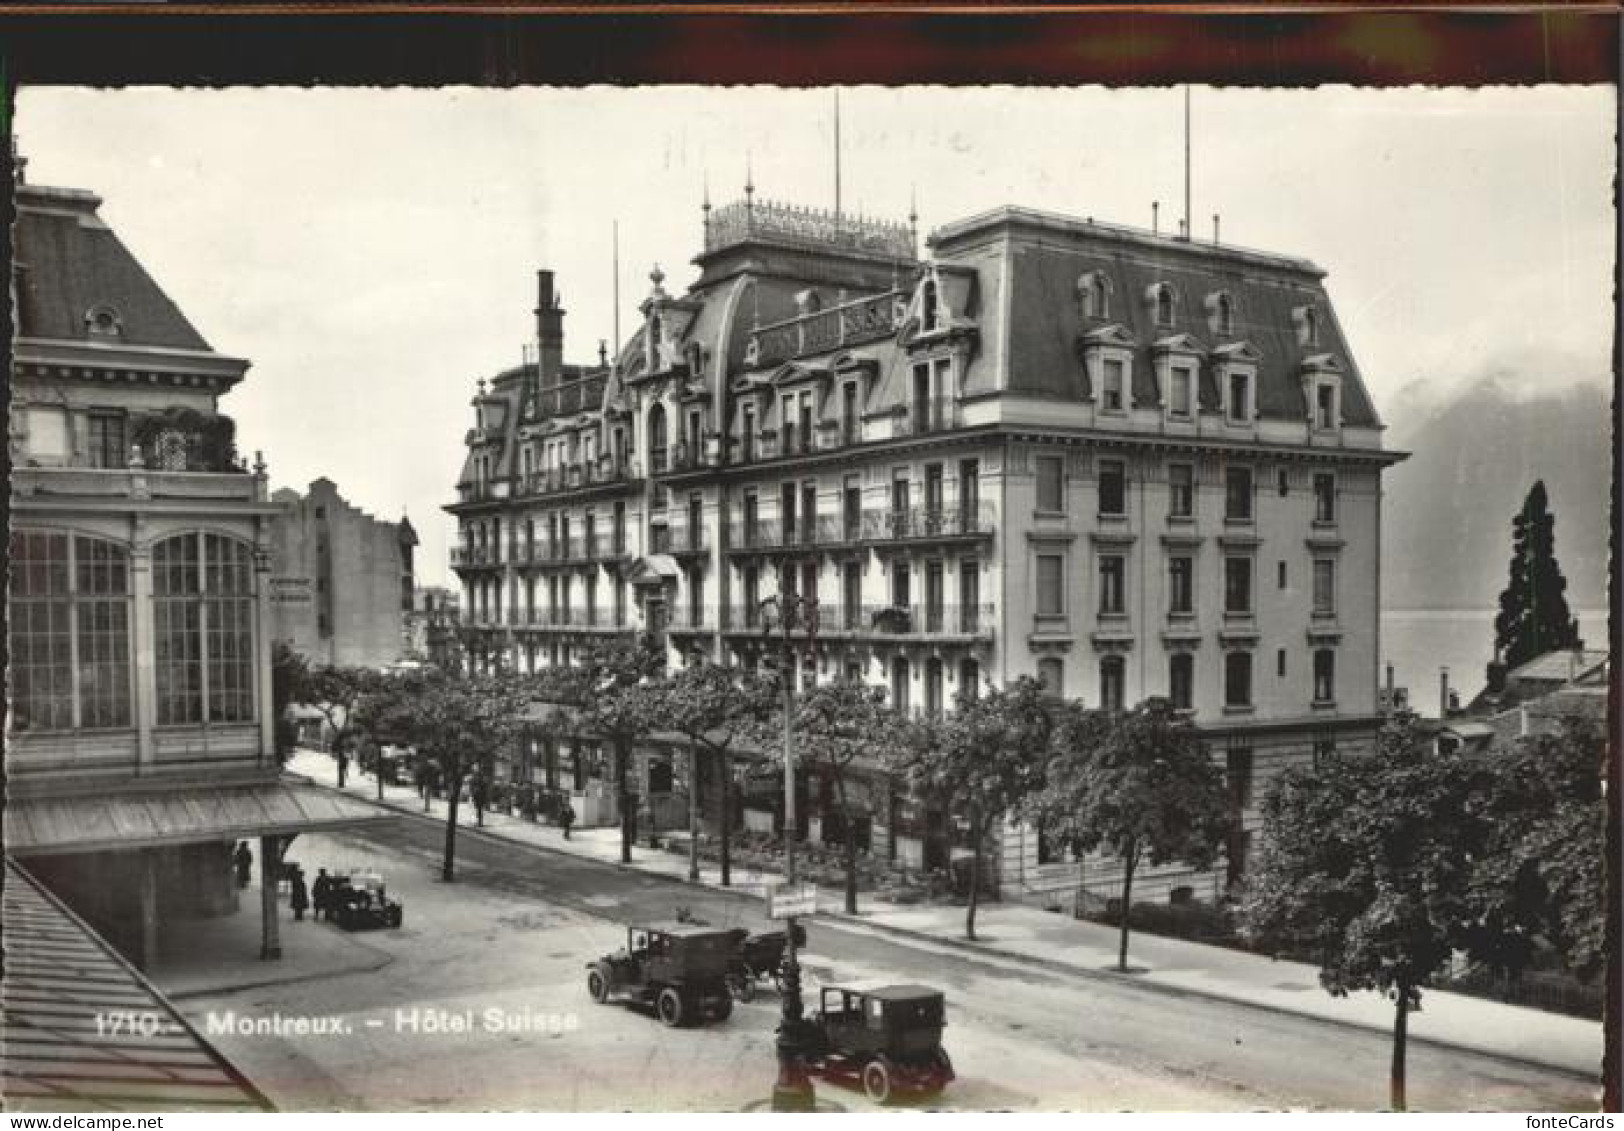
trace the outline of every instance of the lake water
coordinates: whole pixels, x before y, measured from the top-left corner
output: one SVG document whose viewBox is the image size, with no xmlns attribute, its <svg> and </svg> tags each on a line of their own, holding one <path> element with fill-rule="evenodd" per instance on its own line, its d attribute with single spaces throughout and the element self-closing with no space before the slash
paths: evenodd
<svg viewBox="0 0 1624 1131">
<path fill-rule="evenodd" d="M 1439 668 L 1449 668 L 1451 686 L 1458 690 L 1463 706 L 1485 686 L 1485 666 L 1492 659 L 1495 609 L 1482 610 L 1391 610 L 1381 614 L 1381 679 L 1385 680 L 1385 664 L 1393 663 L 1395 685 L 1409 688 L 1411 706 L 1427 716 L 1437 713 Z M 1587 648 L 1604 650 L 1608 645 L 1606 609 L 1576 609 L 1582 636 Z"/>
</svg>

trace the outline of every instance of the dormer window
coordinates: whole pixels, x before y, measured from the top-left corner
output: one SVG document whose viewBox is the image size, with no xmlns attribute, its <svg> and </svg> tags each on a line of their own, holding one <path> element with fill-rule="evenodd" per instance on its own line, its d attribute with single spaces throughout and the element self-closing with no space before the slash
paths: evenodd
<svg viewBox="0 0 1624 1131">
<path fill-rule="evenodd" d="M 1077 287 L 1082 316 L 1086 318 L 1108 318 L 1110 314 L 1110 297 L 1111 285 L 1108 277 L 1100 271 L 1086 273 L 1079 278 Z"/>
<path fill-rule="evenodd" d="M 1127 411 L 1133 380 L 1133 362 L 1134 340 L 1120 324 L 1111 324 L 1088 331 L 1081 336 L 1080 344 L 1086 377 L 1085 398 L 1095 401 L 1100 412 L 1122 413 Z"/>
<path fill-rule="evenodd" d="M 1299 345 L 1309 348 L 1320 346 L 1320 317 L 1316 306 L 1310 304 L 1295 308 L 1292 313 L 1296 328 Z"/>
<path fill-rule="evenodd" d="M 1315 389 L 1315 427 L 1322 430 L 1331 430 L 1337 426 L 1338 416 L 1336 409 L 1337 391 L 1334 385 L 1327 383 L 1319 383 Z"/>
<path fill-rule="evenodd" d="M 1213 353 L 1222 414 L 1227 424 L 1244 425 L 1252 423 L 1256 417 L 1256 373 L 1262 358 L 1261 353 L 1247 341 L 1226 343 L 1214 349 Z"/>
<path fill-rule="evenodd" d="M 84 319 L 87 333 L 91 338 L 118 338 L 122 336 L 122 324 L 119 314 L 113 307 L 103 304 L 91 308 L 86 314 Z"/>
<path fill-rule="evenodd" d="M 1154 310 L 1155 322 L 1158 327 L 1171 327 L 1174 323 L 1174 295 L 1171 287 L 1167 283 L 1157 284 L 1154 290 Z"/>
<path fill-rule="evenodd" d="M 921 307 L 921 325 L 923 331 L 928 332 L 936 330 L 939 326 L 938 292 L 935 280 L 927 280 L 922 288 Z"/>
<path fill-rule="evenodd" d="M 1329 354 L 1316 354 L 1303 361 L 1302 387 L 1307 417 L 1311 431 L 1330 432 L 1341 428 L 1342 407 L 1341 403 L 1342 367 L 1335 357 Z"/>
<path fill-rule="evenodd" d="M 1168 391 L 1166 406 L 1168 416 L 1177 419 L 1188 419 L 1194 416 L 1194 392 L 1195 380 L 1194 369 L 1190 365 L 1174 363 L 1169 369 Z"/>
<path fill-rule="evenodd" d="M 1228 422 L 1242 424 L 1252 421 L 1252 399 L 1253 395 L 1252 374 L 1246 371 L 1232 369 L 1225 384 L 1225 415 Z"/>
<path fill-rule="evenodd" d="M 1111 412 L 1121 412 L 1125 410 L 1126 363 L 1121 359 L 1113 357 L 1102 359 L 1101 386 L 1101 410 Z"/>
</svg>

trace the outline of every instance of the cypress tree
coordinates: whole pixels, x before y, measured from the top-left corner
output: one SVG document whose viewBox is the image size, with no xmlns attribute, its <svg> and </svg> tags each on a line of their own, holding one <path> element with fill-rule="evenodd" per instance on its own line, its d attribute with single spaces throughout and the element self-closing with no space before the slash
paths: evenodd
<svg viewBox="0 0 1624 1131">
<path fill-rule="evenodd" d="M 1550 651 L 1582 648 L 1577 619 L 1571 616 L 1564 594 L 1566 582 L 1554 553 L 1554 515 L 1549 511 L 1547 493 L 1542 481 L 1536 481 L 1513 522 L 1513 551 L 1509 566 L 1509 581 L 1499 600 L 1499 610 L 1495 622 L 1495 648 L 1502 670 L 1510 670 Z"/>
</svg>

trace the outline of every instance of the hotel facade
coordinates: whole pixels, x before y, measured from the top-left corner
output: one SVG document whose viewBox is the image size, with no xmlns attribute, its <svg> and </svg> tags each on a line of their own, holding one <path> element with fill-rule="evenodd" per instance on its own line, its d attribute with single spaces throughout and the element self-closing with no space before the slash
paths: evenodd
<svg viewBox="0 0 1624 1131">
<path fill-rule="evenodd" d="M 634 334 L 591 366 L 563 363 L 563 316 L 550 272 L 539 273 L 535 361 L 480 381 L 453 513 L 460 527 L 451 562 L 463 585 L 464 633 L 475 665 L 499 655 L 521 672 L 570 661 L 595 638 L 651 631 L 667 643 L 671 663 L 762 661 L 761 600 L 779 593 L 816 598 L 815 679 L 855 678 L 886 687 L 894 706 L 928 714 L 950 711 L 957 693 L 1027 675 L 1090 706 L 1123 707 L 1160 695 L 1191 716 L 1228 774 L 1233 823 L 1226 868 L 1201 879 L 1216 890 L 1243 873 L 1266 779 L 1290 764 L 1369 742 L 1377 726 L 1381 470 L 1396 461 L 1315 264 L 1299 259 L 1009 206 L 942 226 L 919 247 L 913 223 L 871 221 L 761 201 L 749 190 L 740 202 L 704 211 L 697 279 L 678 295 L 655 268 Z M 876 775 L 862 845 L 918 866 L 938 866 L 953 849 L 956 821 L 918 805 Z M 1076 884 L 1078 868 L 1038 829 L 1010 825 L 998 839 L 999 878 L 1006 891 L 1034 896 Z M 684 775 L 651 747 L 639 779 L 653 817 Z M 592 754 L 573 756 L 565 782 L 603 812 L 603 775 Z M 827 783 L 803 781 L 802 833 L 825 834 Z M 743 824 L 771 828 L 772 775 L 755 791 L 745 775 Z M 1147 895 L 1193 882 L 1174 867 L 1147 879 Z"/>
</svg>

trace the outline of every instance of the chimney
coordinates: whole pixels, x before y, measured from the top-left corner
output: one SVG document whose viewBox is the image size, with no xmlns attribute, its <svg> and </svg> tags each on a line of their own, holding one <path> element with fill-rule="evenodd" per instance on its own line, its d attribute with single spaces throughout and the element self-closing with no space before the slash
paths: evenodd
<svg viewBox="0 0 1624 1131">
<path fill-rule="evenodd" d="M 537 306 L 535 311 L 538 343 L 537 367 L 539 389 L 555 388 L 560 382 L 563 368 L 563 318 L 565 313 L 554 290 L 554 276 L 552 271 L 543 269 L 537 271 Z"/>
<path fill-rule="evenodd" d="M 1395 673 L 1393 664 L 1389 662 L 1385 666 L 1385 702 L 1388 711 L 1397 711 L 1394 696 Z"/>
<path fill-rule="evenodd" d="M 1449 717 L 1450 692 L 1448 667 L 1442 667 L 1440 671 L 1440 685 L 1439 718 L 1444 719 Z"/>
</svg>

